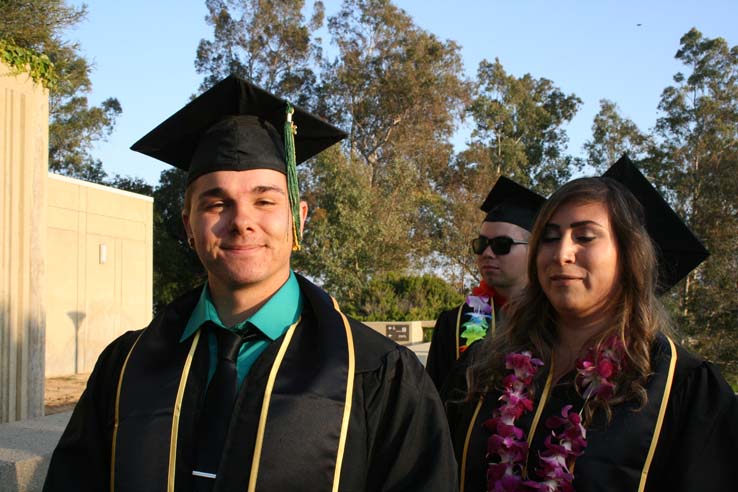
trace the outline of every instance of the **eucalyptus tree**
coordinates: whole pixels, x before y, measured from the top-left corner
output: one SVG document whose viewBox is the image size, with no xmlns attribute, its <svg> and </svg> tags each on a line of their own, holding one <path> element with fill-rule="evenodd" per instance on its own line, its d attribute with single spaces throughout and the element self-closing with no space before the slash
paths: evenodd
<svg viewBox="0 0 738 492">
<path fill-rule="evenodd" d="M 106 99 L 98 106 L 90 105 L 87 95 L 93 90 L 90 75 L 93 67 L 80 53 L 81 45 L 66 39 L 66 31 L 82 22 L 87 14 L 86 5 L 74 6 L 63 0 L 4 0 L 0 6 L 0 39 L 8 43 L 46 55 L 53 64 L 57 82 L 50 87 L 49 98 L 49 170 L 95 182 L 104 182 L 106 175 L 101 162 L 93 157 L 91 152 L 95 142 L 107 138 L 114 129 L 116 118 L 122 111 L 119 101 L 112 97 Z"/>
<path fill-rule="evenodd" d="M 313 33 L 323 25 L 324 7 L 321 1 L 314 2 L 311 18 L 307 21 L 302 13 L 305 6 L 305 0 L 206 0 L 207 14 L 206 21 L 213 29 L 213 39 L 201 39 L 197 49 L 195 67 L 204 77 L 200 90 L 205 90 L 230 74 L 238 75 L 269 91 L 285 97 L 302 106 L 311 104 L 316 84 L 315 70 L 321 59 L 321 46 Z"/>
<path fill-rule="evenodd" d="M 734 384 L 738 383 L 738 334 L 735 323 L 738 307 L 735 280 L 738 276 L 738 243 L 735 239 L 738 232 L 738 46 L 730 46 L 724 38 L 706 38 L 694 27 L 680 39 L 680 46 L 675 56 L 688 69 L 674 75 L 674 83 L 662 92 L 659 108 L 661 115 L 657 120 L 655 132 L 661 141 L 653 160 L 660 168 L 660 175 L 674 195 L 674 204 L 711 251 L 711 255 L 700 268 L 689 276 L 681 287 L 679 299 L 679 312 L 682 328 L 693 336 L 697 346 L 706 355 L 722 363 L 726 372 L 732 375 Z"/>
<path fill-rule="evenodd" d="M 567 152 L 566 126 L 574 116 L 582 102 L 575 94 L 566 94 L 550 80 L 526 74 L 520 77 L 507 73 L 499 60 L 492 62 L 484 60 L 479 64 L 473 99 L 465 110 L 474 125 L 467 147 L 457 155 L 451 166 L 447 168 L 442 182 L 445 195 L 450 199 L 444 220 L 447 235 L 440 244 L 443 257 L 448 259 L 450 267 L 459 280 L 476 276 L 476 271 L 468 243 L 475 234 L 484 215 L 477 209 L 499 176 L 504 175 L 546 196 L 570 177 L 573 159 Z"/>
</svg>

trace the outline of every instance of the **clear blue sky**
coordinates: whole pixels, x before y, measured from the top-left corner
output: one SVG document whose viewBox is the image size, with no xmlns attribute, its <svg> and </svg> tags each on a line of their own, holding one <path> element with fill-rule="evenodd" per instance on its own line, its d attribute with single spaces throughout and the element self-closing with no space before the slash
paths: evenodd
<svg viewBox="0 0 738 492">
<path fill-rule="evenodd" d="M 694 26 L 709 38 L 724 37 L 731 46 L 738 44 L 738 0 L 579 0 L 455 0 L 395 0 L 396 4 L 410 14 L 418 25 L 444 39 L 454 40 L 460 45 L 467 75 L 473 76 L 480 60 L 498 57 L 508 73 L 520 76 L 526 73 L 550 79 L 566 93 L 574 93 L 584 101 L 581 109 L 567 129 L 570 139 L 569 152 L 581 156 L 582 144 L 590 137 L 592 120 L 598 109 L 600 99 L 607 98 L 617 103 L 623 115 L 634 120 L 643 131 L 652 128 L 658 115 L 657 106 L 661 91 L 672 83 L 672 75 L 683 69 L 674 58 L 681 36 Z M 137 176 L 155 185 L 165 165 L 129 150 L 130 145 L 187 102 L 204 78 L 194 70 L 195 49 L 200 39 L 211 36 L 211 30 L 204 20 L 206 12 L 204 0 L 129 0 L 122 2 L 100 0 L 87 2 L 89 13 L 87 20 L 67 34 L 67 38 L 81 43 L 82 53 L 94 62 L 92 102 L 96 104 L 108 97 L 118 97 L 124 110 L 109 141 L 97 144 L 94 152 L 108 173 Z M 325 1 L 327 17 L 339 10 L 340 0 Z M 462 129 L 456 139 L 457 147 L 463 146 L 466 132 Z"/>
</svg>

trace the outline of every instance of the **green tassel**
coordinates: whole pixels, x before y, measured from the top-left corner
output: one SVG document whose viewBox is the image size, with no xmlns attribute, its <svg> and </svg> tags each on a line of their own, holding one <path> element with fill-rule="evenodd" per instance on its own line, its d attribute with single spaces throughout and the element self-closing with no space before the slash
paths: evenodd
<svg viewBox="0 0 738 492">
<path fill-rule="evenodd" d="M 299 190 L 297 176 L 294 135 L 296 134 L 297 128 L 292 121 L 292 117 L 294 110 L 291 104 L 287 103 L 286 116 L 286 120 L 284 130 L 287 176 L 288 194 L 292 213 L 293 229 L 293 251 L 299 251 L 301 247 L 300 216 Z"/>
</svg>

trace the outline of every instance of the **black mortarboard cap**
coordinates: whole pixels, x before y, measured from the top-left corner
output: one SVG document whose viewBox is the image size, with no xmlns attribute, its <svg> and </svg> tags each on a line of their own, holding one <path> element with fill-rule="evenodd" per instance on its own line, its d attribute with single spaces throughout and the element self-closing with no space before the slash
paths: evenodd
<svg viewBox="0 0 738 492">
<path fill-rule="evenodd" d="M 501 176 L 490 191 L 480 209 L 486 213 L 485 222 L 508 222 L 519 226 L 529 231 L 531 230 L 539 209 L 547 199 L 508 178 Z"/>
<path fill-rule="evenodd" d="M 659 280 L 657 289 L 660 294 L 666 292 L 709 256 L 707 250 L 660 194 L 643 175 L 625 154 L 607 170 L 603 176 L 619 182 L 632 192 L 641 204 L 644 210 L 647 230 L 656 245 L 659 258 Z"/>
<path fill-rule="evenodd" d="M 220 170 L 273 169 L 287 174 L 285 162 L 284 131 L 288 102 L 238 77 L 231 75 L 218 83 L 210 89 L 190 102 L 135 143 L 131 149 L 145 154 L 182 169 L 188 171 L 188 185 L 201 175 Z M 346 133 L 314 115 L 295 107 L 292 120 L 297 127 L 297 132 L 294 137 L 295 161 L 299 164 L 346 137 Z"/>
</svg>

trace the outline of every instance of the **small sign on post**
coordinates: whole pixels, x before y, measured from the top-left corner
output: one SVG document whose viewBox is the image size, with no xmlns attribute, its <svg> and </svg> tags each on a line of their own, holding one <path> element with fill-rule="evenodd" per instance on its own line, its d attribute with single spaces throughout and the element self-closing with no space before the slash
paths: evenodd
<svg viewBox="0 0 738 492">
<path fill-rule="evenodd" d="M 410 342 L 410 324 L 386 324 L 386 336 L 392 340 L 396 342 Z"/>
</svg>

